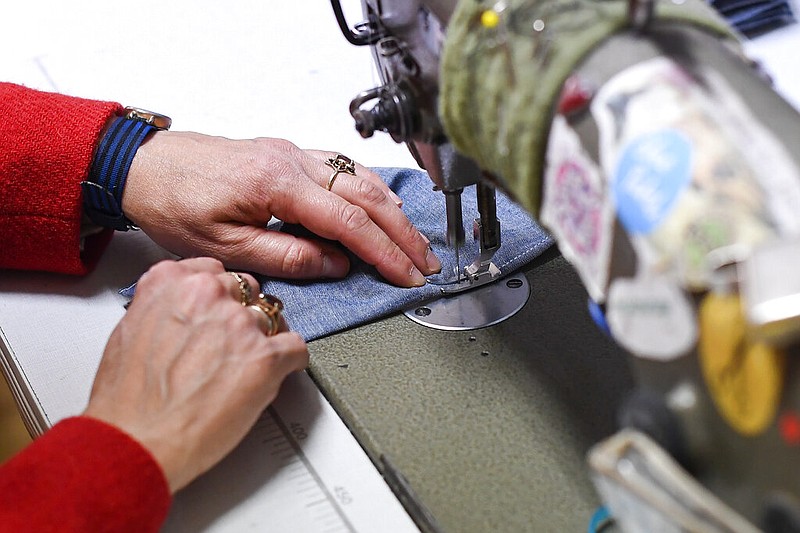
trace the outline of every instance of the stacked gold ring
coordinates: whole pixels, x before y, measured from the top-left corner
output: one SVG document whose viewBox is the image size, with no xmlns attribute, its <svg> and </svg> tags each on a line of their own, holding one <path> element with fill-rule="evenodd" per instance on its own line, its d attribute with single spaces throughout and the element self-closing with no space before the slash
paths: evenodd
<svg viewBox="0 0 800 533">
<path fill-rule="evenodd" d="M 238 284 L 238 288 L 240 292 L 240 302 L 242 306 L 247 306 L 252 298 L 252 290 L 250 286 L 239 273 L 231 271 L 227 272 L 236 280 Z"/>
<path fill-rule="evenodd" d="M 269 294 L 259 293 L 255 302 L 251 302 L 252 298 L 252 290 L 249 283 L 237 272 L 227 271 L 237 282 L 240 295 L 240 302 L 242 306 L 252 308 L 260 313 L 266 318 L 267 324 L 265 335 L 270 336 L 274 335 L 280 330 L 280 316 L 283 309 L 283 302 L 278 298 Z"/>
<path fill-rule="evenodd" d="M 248 306 L 255 309 L 264 314 L 268 322 L 267 330 L 264 332 L 268 336 L 274 335 L 278 332 L 280 325 L 280 317 L 283 306 L 282 301 L 276 297 L 272 295 L 260 293 L 255 303 Z"/>
</svg>

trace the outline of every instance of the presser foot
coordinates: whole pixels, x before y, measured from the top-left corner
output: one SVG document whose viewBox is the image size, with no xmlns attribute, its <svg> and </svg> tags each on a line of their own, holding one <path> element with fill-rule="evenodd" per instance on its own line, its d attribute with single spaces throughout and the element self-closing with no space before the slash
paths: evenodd
<svg viewBox="0 0 800 533">
<path fill-rule="evenodd" d="M 480 264 L 476 262 L 464 268 L 464 273 L 458 272 L 454 281 L 445 285 L 441 285 L 440 289 L 443 294 L 451 294 L 458 293 L 473 289 L 493 282 L 498 280 L 501 274 L 500 269 L 492 262 L 485 264 Z"/>
<path fill-rule="evenodd" d="M 413 321 L 430 328 L 452 331 L 472 330 L 494 325 L 501 322 L 517 313 L 526 303 L 530 294 L 530 286 L 524 274 L 515 274 L 499 280 L 484 276 L 473 282 L 463 278 L 457 285 L 464 287 L 454 291 L 442 291 L 444 296 L 421 305 L 416 305 L 404 311 L 405 315 Z"/>
</svg>

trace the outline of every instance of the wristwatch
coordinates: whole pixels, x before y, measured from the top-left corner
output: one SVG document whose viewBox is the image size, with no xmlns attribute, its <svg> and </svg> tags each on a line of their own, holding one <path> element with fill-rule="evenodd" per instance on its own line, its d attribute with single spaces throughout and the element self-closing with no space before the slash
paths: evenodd
<svg viewBox="0 0 800 533">
<path fill-rule="evenodd" d="M 125 107 L 123 115 L 115 118 L 108 128 L 96 151 L 87 179 L 81 183 L 83 195 L 84 212 L 93 223 L 120 231 L 134 230 L 138 229 L 122 212 L 122 197 L 129 169 L 137 150 L 149 133 L 159 130 L 167 130 L 171 125 L 171 119 L 165 115 L 133 107 Z"/>
</svg>

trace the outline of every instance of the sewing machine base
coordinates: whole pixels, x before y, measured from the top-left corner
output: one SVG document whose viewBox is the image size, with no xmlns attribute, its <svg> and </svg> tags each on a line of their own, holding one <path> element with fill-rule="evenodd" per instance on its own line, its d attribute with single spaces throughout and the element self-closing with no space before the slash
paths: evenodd
<svg viewBox="0 0 800 533">
<path fill-rule="evenodd" d="M 450 295 L 445 294 L 440 298 L 422 305 L 416 305 L 404 312 L 405 316 L 417 323 L 431 328 L 450 331 L 459 331 L 479 329 L 497 324 L 516 314 L 527 303 L 530 293 L 530 286 L 526 277 L 522 273 L 504 278 L 493 283 L 481 286 L 473 290 Z"/>
<path fill-rule="evenodd" d="M 616 410 L 634 384 L 626 355 L 594 325 L 586 310 L 586 293 L 572 269 L 553 247 L 523 269 L 531 287 L 531 297 L 518 313 L 497 325 L 473 331 L 445 331 L 421 326 L 400 314 L 311 342 L 310 374 L 426 532 L 545 531 L 584 531 L 600 502 L 585 466 L 588 447 L 616 431 Z"/>
</svg>

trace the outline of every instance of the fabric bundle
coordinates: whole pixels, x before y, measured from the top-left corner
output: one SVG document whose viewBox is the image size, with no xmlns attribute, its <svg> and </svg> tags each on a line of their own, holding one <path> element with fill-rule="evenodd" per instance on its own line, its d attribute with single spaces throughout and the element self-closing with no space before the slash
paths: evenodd
<svg viewBox="0 0 800 533">
<path fill-rule="evenodd" d="M 387 283 L 374 268 L 350 254 L 351 268 L 347 277 L 340 280 L 292 280 L 262 279 L 262 290 L 281 298 L 285 306 L 284 315 L 291 329 L 298 332 L 308 341 L 377 319 L 442 296 L 441 285 L 453 282 L 454 252 L 445 242 L 445 205 L 442 193 L 433 190 L 431 181 L 426 173 L 418 170 L 393 168 L 376 168 L 375 170 L 403 200 L 403 210 L 416 227 L 430 239 L 432 248 L 442 262 L 442 273 L 428 278 L 429 284 L 416 288 L 400 288 Z M 537 225 L 525 210 L 497 191 L 497 216 L 501 223 L 501 246 L 492 260 L 503 274 L 510 274 L 527 264 L 552 244 L 551 236 Z M 465 188 L 462 199 L 464 210 L 463 217 L 466 224 L 478 217 L 475 186 Z M 479 247 L 477 242 L 468 238 L 460 254 L 463 270 L 465 258 L 472 260 L 478 256 Z M 299 226 L 285 225 L 280 230 L 295 234 L 307 234 L 307 230 Z"/>
</svg>

